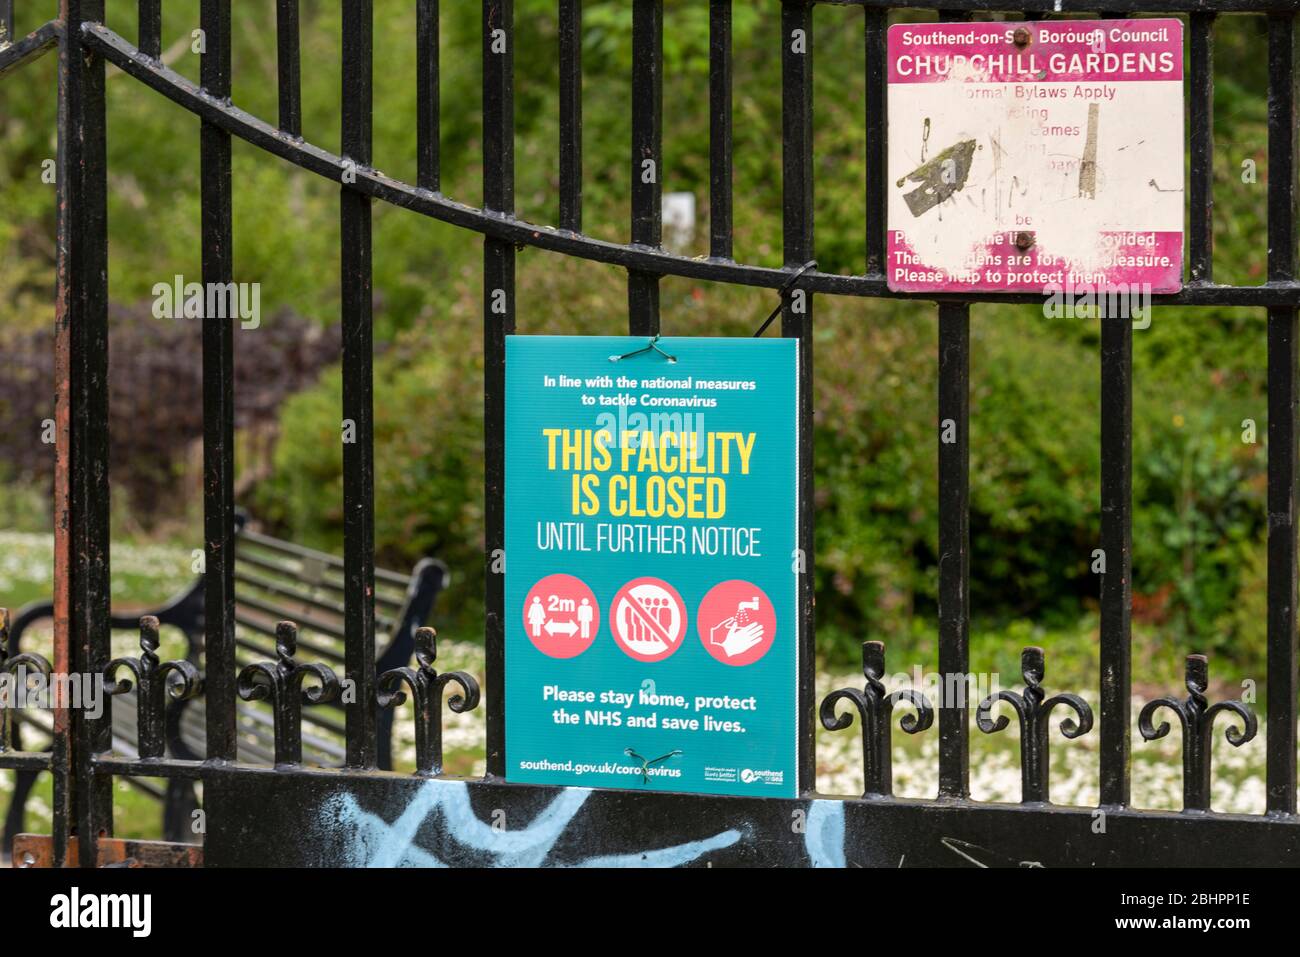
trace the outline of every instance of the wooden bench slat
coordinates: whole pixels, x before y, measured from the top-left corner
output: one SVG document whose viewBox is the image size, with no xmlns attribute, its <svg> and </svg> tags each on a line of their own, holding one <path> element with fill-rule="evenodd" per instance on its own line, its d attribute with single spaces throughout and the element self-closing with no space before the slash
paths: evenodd
<svg viewBox="0 0 1300 957">
<path fill-rule="evenodd" d="M 274 754 L 270 737 L 263 733 L 263 728 L 273 734 L 273 718 L 254 707 L 240 710 L 237 728 L 240 748 L 257 757 L 264 763 L 274 763 Z M 341 738 L 344 729 L 338 725 L 339 743 L 312 733 L 304 728 L 302 736 L 305 757 L 312 759 L 308 762 L 328 767 L 341 765 L 346 753 Z M 205 753 L 206 741 L 202 709 L 188 709 L 182 720 L 182 737 L 190 748 L 197 754 Z M 314 760 L 313 750 L 326 760 Z M 308 724 L 306 708 L 304 714 L 304 724 Z M 247 735 L 252 735 L 255 740 L 248 740 Z M 324 726 L 323 722 L 312 722 Z"/>
<path fill-rule="evenodd" d="M 341 617 L 346 613 L 343 602 L 319 596 L 307 594 L 287 583 L 265 579 L 261 579 L 239 570 L 238 565 L 233 576 L 236 582 L 278 597 L 290 599 L 333 612 Z M 397 623 L 394 619 L 384 615 L 376 614 L 376 630 L 385 634 L 390 633 Z M 237 588 L 236 599 L 237 603 L 246 599 Z"/>
<path fill-rule="evenodd" d="M 308 630 L 343 641 L 345 636 L 342 625 L 325 621 L 306 612 L 277 606 L 248 595 L 236 595 L 236 607 L 243 605 L 276 617 L 277 621 L 286 619 L 291 620 L 302 630 Z"/>
<path fill-rule="evenodd" d="M 305 639 L 300 635 L 298 641 L 298 649 L 332 662 L 340 663 L 344 662 L 343 650 L 336 650 L 328 645 L 320 644 L 309 639 Z M 274 623 L 256 620 L 240 614 L 237 610 L 235 617 L 235 623 L 262 634 L 274 637 Z M 242 639 L 237 634 L 235 643 L 272 660 L 276 657 L 274 642 L 269 645 L 260 645 L 246 638 Z"/>
<path fill-rule="evenodd" d="M 336 556 L 250 531 L 245 530 L 240 533 L 240 537 L 249 543 L 259 545 L 272 551 L 320 562 L 328 567 L 343 569 L 343 561 Z M 376 581 L 383 581 L 405 588 L 409 580 L 404 576 L 386 569 L 375 567 L 374 572 Z"/>
<path fill-rule="evenodd" d="M 53 722 L 50 713 L 43 709 L 14 711 L 16 720 L 20 723 L 28 724 L 47 736 L 53 736 Z M 129 738 L 120 732 L 116 724 L 116 710 L 114 714 L 113 749 L 116 753 L 133 757 L 137 755 L 134 737 Z M 164 791 L 147 780 L 127 775 L 124 779 L 129 785 L 159 801 L 164 799 Z"/>
<path fill-rule="evenodd" d="M 245 552 L 236 555 L 236 569 L 241 562 L 282 576 L 291 582 L 302 582 L 300 570 L 258 555 Z M 399 611 L 405 603 L 405 591 L 400 594 L 387 592 L 377 587 L 375 598 L 377 605 L 382 604 L 395 611 Z M 338 577 L 323 577 L 320 581 L 313 583 L 311 587 L 323 589 L 342 594 L 344 590 L 343 578 L 340 574 Z"/>
</svg>

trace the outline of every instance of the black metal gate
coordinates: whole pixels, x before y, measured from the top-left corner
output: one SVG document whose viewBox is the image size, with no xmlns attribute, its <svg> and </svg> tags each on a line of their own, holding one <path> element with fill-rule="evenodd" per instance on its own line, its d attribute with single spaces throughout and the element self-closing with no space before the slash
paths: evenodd
<svg viewBox="0 0 1300 957">
<path fill-rule="evenodd" d="M 800 800 L 768 800 L 523 786 L 505 783 L 503 578 L 492 566 L 503 541 L 504 338 L 515 331 L 516 251 L 537 248 L 627 269 L 629 334 L 659 333 L 659 280 L 666 275 L 780 290 L 782 335 L 800 340 L 800 546 L 812 560 L 813 301 L 817 295 L 900 298 L 885 282 L 886 30 L 891 6 L 884 0 L 821 0 L 865 9 L 866 103 L 865 270 L 859 275 L 822 274 L 814 267 L 812 114 L 813 6 L 810 0 L 781 2 L 782 36 L 803 30 L 808 51 L 782 43 L 784 269 L 751 266 L 732 259 L 731 0 L 710 0 L 710 257 L 692 260 L 662 250 L 660 184 L 639 175 L 643 159 L 661 160 L 663 1 L 633 0 L 631 242 L 600 241 L 582 234 L 581 0 L 560 0 L 560 227 L 537 226 L 514 216 L 513 3 L 482 2 L 484 208 L 470 208 L 439 192 L 438 0 L 416 0 L 413 13 L 419 45 L 417 183 L 398 182 L 371 167 L 372 7 L 370 0 L 344 0 L 342 142 L 337 154 L 301 138 L 297 0 L 278 0 L 279 119 L 272 124 L 231 103 L 230 0 L 201 0 L 201 27 L 207 40 L 198 87 L 160 62 L 161 0 L 141 0 L 136 44 L 104 26 L 104 0 L 62 0 L 59 19 L 0 49 L 0 76 L 55 48 L 59 57 L 56 561 L 54 673 L 101 674 L 110 661 L 105 66 L 109 63 L 200 118 L 203 282 L 232 282 L 231 145 L 235 137 L 341 186 L 343 416 L 356 422 L 356 442 L 344 445 L 346 672 L 358 691 L 346 709 L 346 766 L 342 771 L 303 767 L 288 744 L 273 767 L 237 761 L 232 323 L 209 317 L 203 325 L 206 761 L 114 755 L 109 716 L 57 709 L 52 753 L 0 752 L 0 768 L 49 770 L 54 778 L 53 858 L 93 866 L 112 857 L 111 783 L 119 775 L 196 780 L 204 784 L 206 864 L 388 864 L 773 863 L 826 865 L 1043 864 L 1252 865 L 1300 860 L 1297 808 L 1297 398 L 1297 256 L 1298 54 L 1296 0 L 1161 0 L 1158 11 L 1188 15 L 1190 43 L 1189 282 L 1157 304 L 1249 306 L 1268 313 L 1268 530 L 1267 814 L 1253 817 L 1209 812 L 1210 740 L 1215 715 L 1229 709 L 1243 725 L 1229 740 L 1253 736 L 1256 718 L 1242 704 L 1206 702 L 1206 660 L 1189 658 L 1187 698 L 1166 703 L 1183 723 L 1184 814 L 1130 809 L 1130 617 L 1132 331 L 1128 318 L 1103 319 L 1101 349 L 1101 546 L 1111 560 L 1101 581 L 1100 808 L 1061 807 L 1048 802 L 1047 718 L 1039 658 L 1026 657 L 1028 688 L 1019 700 L 1024 796 L 1020 806 L 977 803 L 969 795 L 969 707 L 938 708 L 939 792 L 936 801 L 893 798 L 888 760 L 892 699 L 884 694 L 879 646 L 866 648 L 866 687 L 832 694 L 819 713 L 826 727 L 844 727 L 835 705 L 846 698 L 861 714 L 867 794 L 851 801 L 816 795 L 814 780 L 813 600 L 810 573 L 800 578 Z M 483 236 L 486 379 L 487 777 L 469 781 L 376 771 L 379 682 L 375 667 L 373 421 L 371 311 L 371 203 L 378 199 Z M 1267 14 L 1269 39 L 1268 281 L 1258 287 L 1218 285 L 1212 279 L 1212 35 L 1217 11 Z M 1039 302 L 1031 293 L 918 297 L 939 301 L 938 418 L 955 422 L 957 442 L 939 444 L 939 672 L 968 675 L 968 444 L 970 311 L 980 302 Z M 1023 0 L 1016 9 L 1029 20 L 1089 10 L 1077 0 Z M 937 13 L 957 20 L 1001 6 L 989 0 L 949 0 Z M 1139 716 L 1144 737 L 1160 736 L 1151 703 Z M 1134 13 L 1137 0 L 1113 0 L 1102 16 Z M 1071 734 L 1092 724 L 1087 704 L 1066 700 L 1080 714 Z M 277 708 L 276 722 L 297 722 L 299 704 Z M 13 0 L 0 0 L 0 25 L 8 37 Z M 438 724 L 439 685 L 430 716 Z"/>
</svg>

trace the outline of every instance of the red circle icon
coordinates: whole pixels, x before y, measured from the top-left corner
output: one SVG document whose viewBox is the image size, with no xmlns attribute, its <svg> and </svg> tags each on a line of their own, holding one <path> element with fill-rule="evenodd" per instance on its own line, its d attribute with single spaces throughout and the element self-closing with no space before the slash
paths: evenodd
<svg viewBox="0 0 1300 957">
<path fill-rule="evenodd" d="M 538 650 L 551 658 L 572 658 L 586 651 L 594 641 L 600 626 L 600 611 L 593 592 L 583 581 L 566 574 L 552 574 L 538 581 L 524 598 L 523 621 L 526 635 Z"/>
<path fill-rule="evenodd" d="M 763 591 L 752 583 L 741 580 L 729 580 L 718 584 L 707 593 L 701 602 L 697 616 L 697 630 L 706 651 L 718 661 L 731 666 L 749 665 L 761 659 L 772 647 L 776 632 L 776 616 L 771 602 Z"/>
<path fill-rule="evenodd" d="M 611 631 L 619 647 L 632 658 L 645 662 L 660 661 L 674 654 L 682 644 L 687 624 L 685 605 L 678 592 L 669 584 L 656 578 L 644 577 L 627 582 L 616 594 L 611 605 Z"/>
</svg>

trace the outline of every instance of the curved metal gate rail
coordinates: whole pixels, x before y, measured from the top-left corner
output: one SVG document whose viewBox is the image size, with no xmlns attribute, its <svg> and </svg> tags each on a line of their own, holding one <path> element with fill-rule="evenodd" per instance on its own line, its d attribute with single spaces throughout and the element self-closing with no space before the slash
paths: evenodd
<svg viewBox="0 0 1300 957">
<path fill-rule="evenodd" d="M 511 807 L 531 821 L 542 807 L 586 804 L 580 835 L 537 835 L 534 857 L 492 857 L 477 838 L 439 832 L 444 861 L 541 863 L 566 839 L 580 858 L 715 834 L 659 853 L 664 863 L 701 859 L 801 863 L 933 862 L 1279 863 L 1300 853 L 1300 819 L 1296 818 L 1297 588 L 1297 160 L 1296 0 L 1156 0 L 1157 12 L 1188 14 L 1190 150 L 1189 281 L 1178 294 L 1153 297 L 1159 304 L 1251 306 L 1268 309 L 1268 679 L 1267 815 L 1173 814 L 1130 810 L 1131 327 L 1127 319 L 1103 319 L 1101 349 L 1101 546 L 1112 559 L 1101 583 L 1100 794 L 1112 828 L 1089 846 L 1098 810 L 1048 805 L 1041 658 L 1026 655 L 1027 690 L 1016 706 L 1022 726 L 1023 805 L 983 805 L 969 799 L 969 709 L 941 708 L 938 801 L 890 797 L 888 708 L 882 696 L 883 648 L 867 647 L 865 690 L 843 692 L 862 712 L 867 793 L 862 800 L 825 799 L 814 794 L 811 576 L 801 578 L 800 801 L 758 800 L 625 792 L 580 792 L 505 784 L 503 581 L 489 566 L 503 543 L 504 343 L 515 327 L 515 251 L 530 246 L 628 269 L 628 332 L 642 336 L 659 332 L 659 279 L 667 275 L 781 290 L 781 335 L 800 340 L 800 460 L 812 462 L 812 294 L 909 299 L 887 288 L 885 278 L 885 41 L 889 4 L 883 0 L 819 0 L 865 8 L 866 104 L 865 272 L 850 276 L 816 272 L 812 208 L 812 1 L 781 2 L 782 36 L 805 31 L 807 55 L 782 44 L 784 269 L 741 264 L 732 258 L 731 1 L 710 0 L 710 257 L 693 260 L 661 250 L 660 178 L 640 176 L 643 161 L 661 162 L 663 0 L 633 0 L 631 243 L 609 243 L 582 235 L 581 0 L 560 0 L 560 227 L 534 225 L 513 215 L 513 0 L 482 2 L 484 208 L 466 207 L 439 192 L 438 0 L 417 0 L 417 184 L 387 178 L 371 165 L 372 7 L 370 0 L 344 0 L 342 142 L 337 154 L 301 138 L 297 0 L 278 0 L 279 120 L 274 126 L 231 103 L 230 0 L 202 0 L 200 25 L 207 39 L 198 87 L 160 62 L 161 0 L 140 0 L 137 45 L 103 25 L 104 0 L 61 0 L 59 19 L 0 49 L 0 77 L 58 45 L 59 60 L 56 558 L 56 672 L 101 673 L 109 659 L 106 287 L 105 63 L 111 64 L 200 117 L 203 282 L 231 282 L 231 140 L 234 136 L 341 185 L 343 416 L 356 422 L 356 442 L 344 446 L 346 668 L 358 691 L 346 710 L 347 771 L 247 766 L 236 762 L 232 334 L 229 321 L 203 320 L 207 762 L 112 756 L 109 719 L 59 709 L 52 755 L 0 752 L 0 768 L 50 769 L 55 779 L 54 859 L 62 862 L 75 832 L 78 862 L 93 866 L 99 839 L 110 834 L 112 775 L 193 778 L 206 783 L 208 861 L 348 862 L 351 852 L 326 834 L 309 850 L 306 802 L 273 801 L 291 785 L 318 802 L 341 791 L 367 807 Z M 371 203 L 375 198 L 484 235 L 488 777 L 481 782 L 443 782 L 376 772 L 371 293 Z M 1269 15 L 1268 283 L 1229 287 L 1212 281 L 1212 32 L 1217 11 Z M 939 302 L 939 418 L 956 421 L 958 442 L 939 445 L 939 672 L 965 676 L 968 668 L 968 469 L 969 313 L 972 302 L 1041 302 L 1036 294 L 912 295 Z M 1162 702 L 1183 722 L 1185 807 L 1209 809 L 1211 722 L 1217 711 L 1234 710 L 1252 734 L 1255 718 L 1236 702 L 1207 706 L 1204 658 L 1191 657 L 1186 701 L 1160 699 L 1142 710 L 1141 731 L 1154 737 L 1150 712 Z M 1090 10 L 1076 0 L 1024 0 L 1015 8 L 1031 19 Z M 1004 6 L 990 0 L 953 0 L 924 7 L 954 21 Z M 800 474 L 801 546 L 812 557 L 812 468 Z M 1112 0 L 1103 17 L 1139 12 L 1139 0 Z M 12 0 L 0 0 L 0 27 L 10 34 Z M 795 284 L 809 297 L 806 313 L 791 308 Z M 840 725 L 828 700 L 822 721 Z"/>
</svg>

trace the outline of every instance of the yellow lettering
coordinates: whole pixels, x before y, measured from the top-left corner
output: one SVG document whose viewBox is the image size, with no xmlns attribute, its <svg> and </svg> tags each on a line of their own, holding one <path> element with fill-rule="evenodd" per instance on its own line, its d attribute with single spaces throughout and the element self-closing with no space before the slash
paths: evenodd
<svg viewBox="0 0 1300 957">
<path fill-rule="evenodd" d="M 737 432 L 737 446 L 741 459 L 741 468 L 742 474 L 749 474 L 749 467 L 750 459 L 753 447 L 755 441 L 756 433 L 751 432 L 745 437 Z"/>
<path fill-rule="evenodd" d="M 562 430 L 553 428 L 543 429 L 543 434 L 546 438 L 548 442 L 548 470 L 554 470 L 556 467 L 556 440 L 561 434 Z"/>
<path fill-rule="evenodd" d="M 612 463 L 608 445 L 614 438 L 608 430 L 601 429 L 595 434 L 595 451 L 593 467 L 596 471 L 608 471 Z"/>
</svg>

